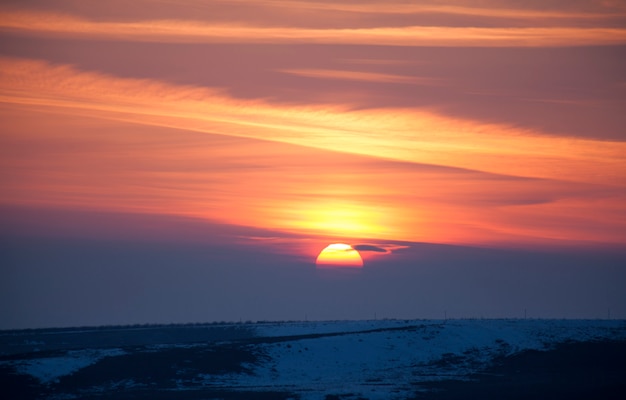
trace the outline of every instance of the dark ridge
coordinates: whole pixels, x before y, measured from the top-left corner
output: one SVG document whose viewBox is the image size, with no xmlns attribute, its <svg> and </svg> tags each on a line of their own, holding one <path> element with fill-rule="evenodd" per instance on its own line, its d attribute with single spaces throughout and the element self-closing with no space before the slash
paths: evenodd
<svg viewBox="0 0 626 400">
<path fill-rule="evenodd" d="M 48 393 L 47 388 L 43 385 L 40 384 L 38 380 L 28 375 L 17 374 L 12 367 L 0 365 L 0 386 L 3 398 L 12 399 L 33 399 L 46 398 Z"/>
<path fill-rule="evenodd" d="M 496 360 L 492 367 L 471 376 L 471 381 L 447 381 L 417 384 L 423 391 L 418 392 L 414 400 L 496 399 L 501 398 L 516 400 L 528 399 L 541 400 L 585 400 L 589 399 L 620 400 L 626 398 L 626 341 L 597 341 L 589 342 L 563 343 L 548 351 L 528 350 Z"/>
<path fill-rule="evenodd" d="M 75 328 L 60 330 L 36 330 L 0 335 L 0 361 L 17 358 L 38 357 L 45 353 L 53 353 L 59 350 L 110 348 L 170 344 L 216 343 L 254 337 L 256 332 L 253 326 L 245 324 L 227 324 L 225 325 L 158 325 L 87 329 L 83 330 Z"/>
</svg>

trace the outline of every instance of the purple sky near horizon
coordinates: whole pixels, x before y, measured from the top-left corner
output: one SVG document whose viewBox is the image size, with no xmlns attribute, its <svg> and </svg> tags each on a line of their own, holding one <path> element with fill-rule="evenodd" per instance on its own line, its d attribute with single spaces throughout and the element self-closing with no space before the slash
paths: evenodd
<svg viewBox="0 0 626 400">
<path fill-rule="evenodd" d="M 3 1 L 0 12 L 0 329 L 81 325 L 293 319 L 351 319 L 369 318 L 514 317 L 573 318 L 626 318 L 626 5 L 619 1 L 434 1 L 407 2 L 298 0 L 176 1 L 32 1 Z M 327 245 L 339 241 L 359 247 L 365 267 L 352 272 L 315 269 L 315 257 Z"/>
</svg>

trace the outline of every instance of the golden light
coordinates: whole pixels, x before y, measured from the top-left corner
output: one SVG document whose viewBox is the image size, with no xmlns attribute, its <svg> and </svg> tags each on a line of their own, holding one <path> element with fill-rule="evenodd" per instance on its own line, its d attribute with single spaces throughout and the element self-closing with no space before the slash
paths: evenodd
<svg viewBox="0 0 626 400">
<path fill-rule="evenodd" d="M 288 229 L 308 233 L 330 236 L 357 237 L 383 237 L 386 233 L 386 228 L 389 224 L 389 218 L 392 213 L 385 206 L 369 204 L 361 200 L 356 200 L 352 198 L 360 195 L 364 196 L 367 192 L 359 182 L 353 180 L 348 183 L 354 185 L 355 193 L 335 193 L 331 192 L 323 193 L 322 196 L 333 195 L 339 197 L 343 197 L 347 199 L 338 201 L 308 200 L 298 203 L 291 204 L 288 211 L 282 211 L 288 218 L 283 226 Z"/>
<path fill-rule="evenodd" d="M 358 251 L 353 248 L 349 245 L 341 243 L 334 243 L 336 244 L 331 244 L 321 251 L 316 260 L 316 266 L 319 268 L 363 268 L 363 261 Z"/>
</svg>

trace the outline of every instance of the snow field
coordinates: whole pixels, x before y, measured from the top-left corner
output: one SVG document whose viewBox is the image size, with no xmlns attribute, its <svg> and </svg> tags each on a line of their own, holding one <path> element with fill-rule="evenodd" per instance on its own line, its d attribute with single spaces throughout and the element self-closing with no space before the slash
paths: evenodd
<svg viewBox="0 0 626 400">
<path fill-rule="evenodd" d="M 543 350 L 560 342 L 626 338 L 626 329 L 622 321 L 514 320 L 450 320 L 446 321 L 371 321 L 277 324 L 264 326 L 259 329 L 259 335 L 294 339 L 263 345 L 262 349 L 272 360 L 256 369 L 254 376 L 240 376 L 238 380 L 229 379 L 229 384 L 237 383 L 246 387 L 287 390 L 296 392 L 306 400 L 322 399 L 327 394 L 354 394 L 371 399 L 400 399 L 408 397 L 420 382 L 444 379 L 463 379 L 484 367 L 496 357 L 510 355 L 523 350 Z M 316 334 L 323 336 L 301 339 L 297 336 Z"/>
</svg>

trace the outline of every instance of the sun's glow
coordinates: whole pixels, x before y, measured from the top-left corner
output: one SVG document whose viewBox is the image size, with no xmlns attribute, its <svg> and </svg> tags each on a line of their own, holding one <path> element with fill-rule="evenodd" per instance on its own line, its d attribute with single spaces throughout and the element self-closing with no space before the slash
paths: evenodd
<svg viewBox="0 0 626 400">
<path fill-rule="evenodd" d="M 339 268 L 343 267 L 354 268 L 359 268 L 363 267 L 363 261 L 358 251 L 351 247 L 350 245 L 341 243 L 334 243 L 336 244 L 331 244 L 321 251 L 316 260 L 316 266 L 319 268 Z"/>
<path fill-rule="evenodd" d="M 320 208 L 309 211 L 308 219 L 302 225 L 315 229 L 329 232 L 352 233 L 360 232 L 371 229 L 363 212 L 357 209 L 341 208 Z"/>
</svg>

